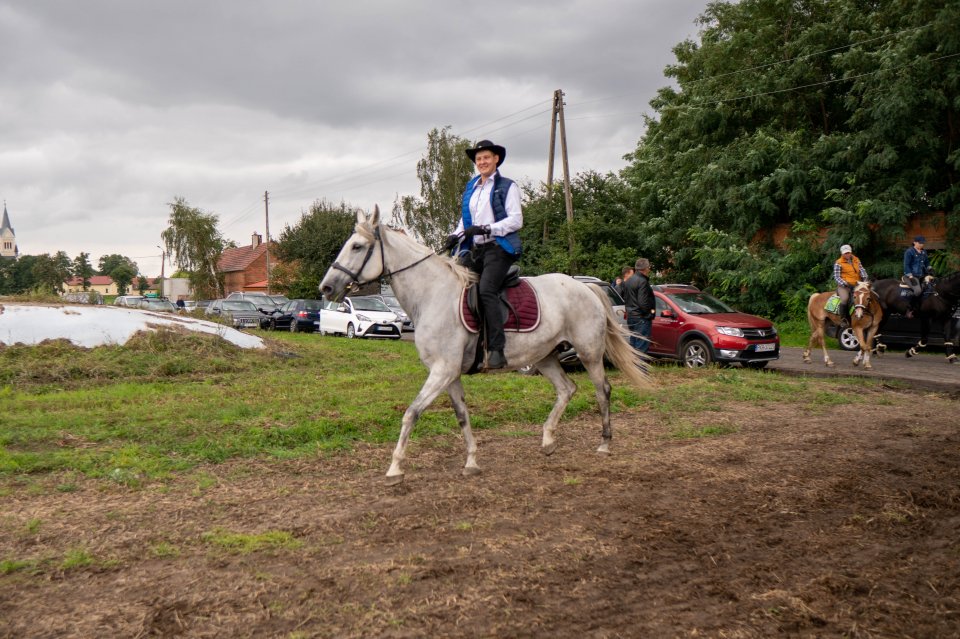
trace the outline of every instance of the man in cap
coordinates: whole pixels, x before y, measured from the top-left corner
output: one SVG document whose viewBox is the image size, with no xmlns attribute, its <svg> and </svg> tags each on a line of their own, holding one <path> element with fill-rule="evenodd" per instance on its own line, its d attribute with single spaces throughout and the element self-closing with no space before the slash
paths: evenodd
<svg viewBox="0 0 960 639">
<path fill-rule="evenodd" d="M 840 299 L 840 305 L 838 311 L 841 329 L 849 326 L 849 303 L 852 291 L 858 282 L 868 280 L 868 274 L 857 257 L 852 252 L 852 248 L 849 244 L 845 244 L 840 247 L 841 257 L 834 262 L 833 276 L 837 284 L 837 294 Z"/>
<path fill-rule="evenodd" d="M 905 250 L 903 261 L 903 272 L 902 282 L 911 288 L 914 295 L 911 301 L 911 315 L 919 310 L 922 292 L 921 283 L 930 272 L 930 259 L 924 248 L 925 240 L 924 235 L 916 235 L 913 240 L 913 245 Z"/>
<path fill-rule="evenodd" d="M 445 249 L 454 249 L 462 264 L 479 274 L 478 293 L 486 331 L 487 369 L 505 368 L 507 362 L 503 352 L 505 346 L 504 319 L 499 310 L 499 294 L 509 267 L 519 258 L 521 251 L 519 232 L 523 222 L 519 188 L 513 181 L 501 175 L 498 169 L 505 159 L 506 149 L 488 140 L 482 140 L 474 147 L 466 150 L 466 154 L 475 164 L 478 174 L 467 183 L 461 201 L 461 218 L 454 232 L 448 237 Z"/>
</svg>

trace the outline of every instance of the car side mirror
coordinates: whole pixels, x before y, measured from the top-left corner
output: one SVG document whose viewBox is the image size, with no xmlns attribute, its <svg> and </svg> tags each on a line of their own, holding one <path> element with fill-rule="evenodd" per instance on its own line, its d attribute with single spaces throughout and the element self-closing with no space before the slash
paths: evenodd
<svg viewBox="0 0 960 639">
<path fill-rule="evenodd" d="M 670 318 L 674 317 L 674 313 L 669 309 L 665 309 L 661 311 L 661 317 Z"/>
</svg>

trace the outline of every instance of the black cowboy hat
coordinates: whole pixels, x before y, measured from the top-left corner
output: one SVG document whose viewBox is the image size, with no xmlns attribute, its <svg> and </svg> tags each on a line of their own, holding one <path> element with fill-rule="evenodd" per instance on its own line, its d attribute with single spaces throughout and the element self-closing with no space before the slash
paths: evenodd
<svg viewBox="0 0 960 639">
<path fill-rule="evenodd" d="M 489 150 L 498 156 L 497 168 L 504 162 L 506 154 L 506 149 L 502 146 L 494 144 L 491 140 L 482 140 L 477 143 L 475 147 L 466 149 L 466 154 L 472 162 L 475 162 L 475 157 L 478 152 L 484 150 Z"/>
</svg>

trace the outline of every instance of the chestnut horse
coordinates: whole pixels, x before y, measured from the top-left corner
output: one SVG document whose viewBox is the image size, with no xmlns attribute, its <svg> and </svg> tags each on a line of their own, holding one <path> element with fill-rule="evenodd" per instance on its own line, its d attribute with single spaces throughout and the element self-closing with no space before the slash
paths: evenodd
<svg viewBox="0 0 960 639">
<path fill-rule="evenodd" d="M 855 367 L 863 361 L 865 370 L 871 370 L 870 356 L 873 346 L 873 341 L 883 317 L 883 312 L 878 298 L 868 282 L 858 282 L 851 296 L 853 311 L 850 320 L 851 326 L 860 344 L 860 350 L 852 362 Z M 811 363 L 810 354 L 813 347 L 819 343 L 823 351 L 825 364 L 829 367 L 835 366 L 826 349 L 824 336 L 827 320 L 839 326 L 840 318 L 836 312 L 828 312 L 825 307 L 833 292 L 813 293 L 808 302 L 808 320 L 811 330 L 811 336 L 807 346 L 803 353 L 803 362 Z"/>
</svg>

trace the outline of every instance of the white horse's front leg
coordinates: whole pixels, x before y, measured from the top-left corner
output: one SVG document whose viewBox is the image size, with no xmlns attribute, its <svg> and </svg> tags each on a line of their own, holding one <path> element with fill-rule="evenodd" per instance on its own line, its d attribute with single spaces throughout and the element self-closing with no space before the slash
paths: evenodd
<svg viewBox="0 0 960 639">
<path fill-rule="evenodd" d="M 543 434 L 541 452 L 546 455 L 550 455 L 556 450 L 555 430 L 565 409 L 576 390 L 576 385 L 566 374 L 556 357 L 551 355 L 538 362 L 537 366 L 541 374 L 545 377 L 554 385 L 557 395 L 555 403 L 543 427 Z"/>
<path fill-rule="evenodd" d="M 400 435 L 392 457 L 392 462 L 386 476 L 387 485 L 397 485 L 403 481 L 402 463 L 405 457 L 405 452 L 409 437 L 413 427 L 421 414 L 433 401 L 459 374 L 459 370 L 446 370 L 452 366 L 432 369 L 426 381 L 415 399 L 404 413 Z"/>
<path fill-rule="evenodd" d="M 476 457 L 477 447 L 470 423 L 468 409 L 466 405 L 463 388 L 459 377 L 451 383 L 447 389 L 465 442 L 467 458 L 463 472 L 463 476 L 475 476 L 481 474 L 481 469 L 477 466 Z"/>
</svg>

